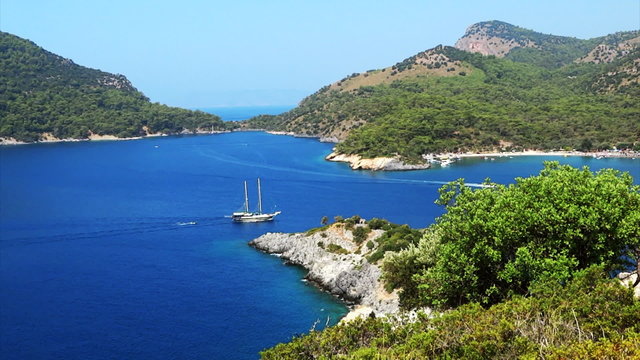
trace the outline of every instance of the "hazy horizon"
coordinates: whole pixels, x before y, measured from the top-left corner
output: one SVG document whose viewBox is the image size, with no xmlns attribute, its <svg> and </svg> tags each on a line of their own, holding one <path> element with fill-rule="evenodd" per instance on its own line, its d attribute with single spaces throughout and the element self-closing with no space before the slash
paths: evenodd
<svg viewBox="0 0 640 360">
<path fill-rule="evenodd" d="M 453 45 L 469 25 L 482 21 L 499 20 L 544 33 L 582 38 L 588 38 L 640 28 L 640 2 L 558 1 L 516 2 L 501 1 L 447 3 L 443 2 L 410 0 L 401 3 L 388 1 L 372 3 L 361 0 L 353 1 L 298 2 L 290 0 L 269 2 L 249 1 L 226 2 L 201 0 L 184 3 L 169 1 L 116 1 L 100 3 L 65 0 L 54 2 L 31 0 L 1 0 L 0 5 L 0 30 L 28 39 L 49 51 L 70 59 L 80 65 L 127 76 L 135 86 L 153 101 L 186 108 L 292 105 L 324 86 L 353 73 L 389 66 L 407 57 L 440 44 Z"/>
</svg>

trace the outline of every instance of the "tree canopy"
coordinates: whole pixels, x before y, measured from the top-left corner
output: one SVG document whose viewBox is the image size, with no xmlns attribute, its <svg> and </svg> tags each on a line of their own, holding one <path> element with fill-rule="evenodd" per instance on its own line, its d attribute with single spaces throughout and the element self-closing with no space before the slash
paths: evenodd
<svg viewBox="0 0 640 360">
<path fill-rule="evenodd" d="M 602 268 L 592 267 L 580 272 L 563 287 L 556 282 L 544 282 L 527 297 L 519 296 L 486 309 L 476 304 L 467 304 L 449 312 L 431 317 L 421 316 L 411 322 L 400 320 L 368 317 L 296 337 L 290 343 L 280 344 L 261 353 L 263 359 L 455 359 L 585 359 L 589 358 L 606 359 L 634 359 L 640 357 L 640 301 L 633 298 L 633 292 L 607 277 Z"/>
<path fill-rule="evenodd" d="M 222 130 L 234 125 L 223 123 L 219 117 L 199 111 L 193 111 L 152 103 L 123 76 L 104 72 L 77 65 L 72 61 L 49 52 L 29 41 L 4 32 L 0 32 L 0 124 L 0 137 L 9 137 L 28 142 L 39 140 L 44 132 L 59 138 L 87 138 L 90 133 L 123 137 L 143 136 L 147 133 L 162 133 L 169 134 L 195 130 L 199 128 Z"/>
<path fill-rule="evenodd" d="M 297 337 L 262 352 L 263 359 L 497 359 L 640 358 L 640 299 L 634 297 L 634 291 L 610 276 L 617 270 L 637 265 L 640 258 L 640 186 L 634 184 L 629 174 L 606 168 L 593 174 L 587 167 L 579 169 L 549 161 L 539 175 L 517 179 L 512 185 L 500 185 L 485 181 L 486 187 L 474 190 L 458 180 L 441 188 L 438 203 L 446 207 L 446 212 L 424 232 L 417 244 L 412 233 L 377 219 L 369 222 L 369 226 L 393 231 L 386 239 L 393 247 L 387 249 L 383 263 L 384 279 L 390 287 L 402 288 L 401 305 L 409 309 L 419 309 L 426 305 L 437 311 L 427 315 L 418 312 L 416 319 L 367 317 Z"/>
<path fill-rule="evenodd" d="M 405 303 L 442 307 L 450 307 L 470 302 L 488 305 L 497 303 L 515 294 L 526 294 L 531 284 L 549 279 L 564 283 L 576 270 L 599 264 L 609 271 L 624 269 L 637 264 L 640 245 L 640 186 L 634 185 L 631 175 L 607 168 L 594 173 L 587 168 L 579 169 L 548 161 L 538 176 L 516 179 L 515 184 L 505 186 L 487 182 L 485 188 L 473 190 L 460 179 L 441 188 L 438 203 L 446 207 L 446 211 L 429 230 L 419 245 L 389 256 L 386 267 L 388 279 L 395 285 L 406 289 Z"/>
<path fill-rule="evenodd" d="M 640 150 L 640 91 L 637 68 L 640 49 L 631 50 L 610 63 L 589 63 L 566 61 L 567 56 L 584 56 L 584 41 L 577 41 L 581 45 L 561 56 L 562 60 L 550 57 L 556 47 L 569 46 L 575 39 L 555 44 L 552 38 L 545 38 L 545 50 L 526 48 L 514 48 L 512 57 L 500 58 L 462 51 L 451 47 L 440 46 L 404 60 L 391 67 L 361 74 L 354 74 L 305 98 L 295 109 L 277 116 L 253 118 L 248 121 L 248 127 L 287 131 L 309 135 L 335 137 L 342 141 L 337 145 L 337 152 L 369 157 L 398 155 L 408 161 L 420 161 L 422 154 L 445 152 L 468 151 L 578 148 L 586 141 L 590 142 L 593 150 L 634 143 Z M 605 43 L 616 34 L 596 39 Z M 638 32 L 631 32 L 621 37 L 626 38 Z M 552 64 L 543 67 L 540 62 Z"/>
</svg>

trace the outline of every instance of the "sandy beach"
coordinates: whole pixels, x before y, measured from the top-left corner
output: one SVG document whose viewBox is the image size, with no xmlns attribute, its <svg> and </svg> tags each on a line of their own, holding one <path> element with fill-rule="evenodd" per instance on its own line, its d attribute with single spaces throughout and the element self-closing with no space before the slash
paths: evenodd
<svg viewBox="0 0 640 360">
<path fill-rule="evenodd" d="M 633 151 L 601 151 L 593 152 L 571 151 L 552 151 L 530 150 L 524 150 L 526 151 L 512 152 L 497 152 L 475 153 L 444 153 L 432 156 L 435 158 L 462 158 L 485 157 L 502 157 L 525 156 L 560 156 L 564 157 L 571 156 L 579 156 L 601 158 L 640 158 L 640 153 Z"/>
</svg>

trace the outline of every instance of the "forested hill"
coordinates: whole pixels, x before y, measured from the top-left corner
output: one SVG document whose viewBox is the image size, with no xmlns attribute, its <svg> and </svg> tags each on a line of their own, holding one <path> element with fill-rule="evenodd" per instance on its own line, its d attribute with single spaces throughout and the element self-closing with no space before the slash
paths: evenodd
<svg viewBox="0 0 640 360">
<path fill-rule="evenodd" d="M 0 125 L 0 137 L 30 142 L 48 138 L 88 138 L 91 134 L 124 137 L 143 136 L 150 133 L 179 133 L 185 131 L 195 131 L 199 128 L 220 130 L 225 129 L 225 124 L 217 116 L 198 111 L 193 111 L 152 103 L 122 75 L 117 75 L 77 65 L 72 61 L 45 50 L 32 42 L 5 32 L 0 32 Z"/>
<path fill-rule="evenodd" d="M 533 64 L 547 68 L 556 68 L 576 62 L 607 63 L 626 55 L 640 44 L 640 31 L 630 31 L 617 33 L 585 40 L 577 38 L 544 34 L 499 21 L 489 21 L 475 24 L 469 27 L 462 38 L 456 42 L 455 47 L 462 50 L 501 57 L 515 61 Z"/>
<path fill-rule="evenodd" d="M 501 22 L 493 21 L 472 25 L 456 45 L 460 48 L 440 46 L 417 54 L 386 68 L 353 74 L 316 92 L 302 101 L 297 108 L 277 116 L 262 116 L 250 120 L 245 126 L 324 137 L 333 137 L 341 141 L 337 147 L 339 152 L 367 157 L 399 155 L 408 160 L 418 160 L 423 153 L 529 148 L 542 149 L 577 148 L 585 150 L 615 146 L 630 147 L 640 139 L 640 31 L 620 33 L 587 40 L 541 34 Z"/>
</svg>

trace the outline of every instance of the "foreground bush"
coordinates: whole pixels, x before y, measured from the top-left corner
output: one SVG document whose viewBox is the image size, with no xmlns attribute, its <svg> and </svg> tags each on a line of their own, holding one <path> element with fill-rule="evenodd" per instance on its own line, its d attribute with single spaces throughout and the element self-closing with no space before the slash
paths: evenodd
<svg viewBox="0 0 640 360">
<path fill-rule="evenodd" d="M 519 296 L 486 309 L 476 303 L 468 304 L 433 318 L 421 317 L 417 322 L 369 318 L 338 325 L 320 332 L 313 331 L 309 334 L 293 339 L 290 343 L 278 345 L 261 353 L 263 359 L 485 359 L 543 358 L 566 359 L 582 358 L 619 359 L 622 354 L 628 354 L 630 359 L 639 354 L 638 344 L 640 329 L 640 301 L 633 298 L 632 290 L 621 285 L 618 281 L 609 279 L 602 267 L 593 267 L 577 273 L 573 280 L 563 286 L 551 280 L 538 283 L 531 291 L 531 297 Z"/>
<path fill-rule="evenodd" d="M 636 265 L 640 254 L 640 186 L 634 185 L 631 175 L 608 168 L 594 173 L 587 168 L 579 169 L 549 161 L 538 176 L 516 179 L 516 183 L 508 186 L 493 184 L 481 189 L 472 189 L 459 180 L 442 188 L 438 203 L 445 206 L 447 211 L 426 233 L 420 243 L 396 254 L 389 255 L 384 267 L 385 275 L 391 286 L 404 289 L 403 303 L 408 306 L 424 305 L 447 308 L 470 302 L 476 302 L 486 305 L 495 304 L 516 294 L 526 294 L 531 284 L 547 279 L 563 282 L 568 280 L 575 271 L 594 265 L 602 265 L 607 270 L 617 270 Z"/>
</svg>

